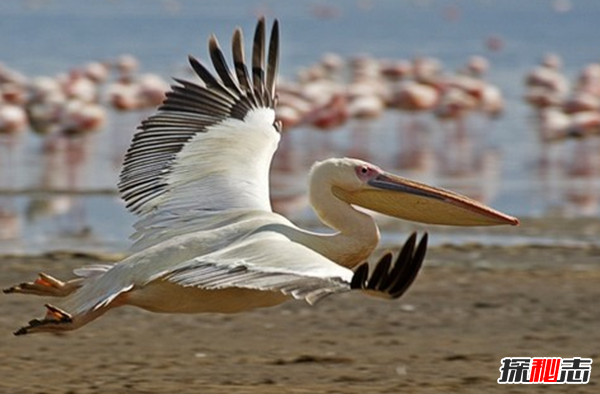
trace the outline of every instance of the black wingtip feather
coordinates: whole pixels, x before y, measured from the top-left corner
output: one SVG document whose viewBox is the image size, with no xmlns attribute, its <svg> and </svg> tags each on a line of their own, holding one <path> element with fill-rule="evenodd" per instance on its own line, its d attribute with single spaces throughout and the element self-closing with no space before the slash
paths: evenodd
<svg viewBox="0 0 600 394">
<path fill-rule="evenodd" d="M 232 53 L 233 57 L 234 67 L 238 81 L 241 87 L 248 96 L 252 98 L 252 90 L 251 83 L 247 69 L 245 59 L 243 33 L 240 28 L 236 28 L 232 40 Z"/>
<path fill-rule="evenodd" d="M 396 259 L 394 266 L 384 282 L 382 284 L 380 288 L 383 291 L 389 292 L 393 290 L 394 285 L 405 277 L 406 273 L 405 273 L 409 268 L 417 238 L 417 234 L 413 232 L 406 241 Z"/>
<path fill-rule="evenodd" d="M 392 267 L 392 257 L 391 253 L 385 254 L 376 264 L 376 266 L 371 275 L 368 274 L 369 270 L 368 263 L 362 264 L 355 272 L 351 282 L 351 289 L 358 289 L 378 292 L 390 298 L 395 299 L 401 297 L 410 287 L 415 280 L 422 266 L 426 252 L 428 239 L 427 233 L 425 233 L 419 242 L 418 247 L 416 244 L 417 236 L 414 232 L 407 240 L 401 250 Z"/>
<path fill-rule="evenodd" d="M 209 53 L 215 70 L 221 79 L 224 85 L 228 88 L 233 90 L 237 94 L 241 96 L 243 94 L 241 90 L 230 71 L 230 69 L 227 63 L 224 55 L 219 45 L 217 38 L 212 34 L 209 39 Z"/>
<path fill-rule="evenodd" d="M 267 75 L 266 86 L 268 95 L 271 101 L 271 105 L 275 106 L 275 102 L 276 92 L 275 94 L 276 78 L 278 73 L 279 63 L 279 24 L 276 18 L 272 27 L 269 46 L 267 66 Z"/>
<path fill-rule="evenodd" d="M 255 31 L 253 43 L 252 62 L 252 76 L 253 86 L 259 100 L 263 105 L 267 104 L 264 98 L 264 71 L 265 49 L 265 42 L 266 38 L 265 33 L 265 18 L 261 17 L 258 22 Z"/>
<path fill-rule="evenodd" d="M 369 270 L 369 263 L 364 263 L 355 270 L 350 286 L 351 289 L 363 289 L 365 285 L 368 276 Z"/>
<path fill-rule="evenodd" d="M 389 290 L 391 297 L 395 299 L 400 298 L 410 287 L 415 280 L 422 266 L 426 252 L 428 237 L 427 233 L 424 234 L 409 264 L 407 264 L 406 273 L 403 277 L 403 280 L 398 280 L 393 288 Z"/>
<path fill-rule="evenodd" d="M 379 261 L 370 277 L 368 281 L 367 288 L 373 290 L 378 289 L 381 284 L 386 278 L 388 274 L 392 261 L 392 257 L 393 257 L 391 253 L 386 253 Z"/>
<path fill-rule="evenodd" d="M 188 61 L 191 67 L 201 80 L 205 83 L 207 87 L 211 87 L 211 88 L 219 86 L 219 82 L 201 62 L 192 55 L 188 55 Z"/>
</svg>

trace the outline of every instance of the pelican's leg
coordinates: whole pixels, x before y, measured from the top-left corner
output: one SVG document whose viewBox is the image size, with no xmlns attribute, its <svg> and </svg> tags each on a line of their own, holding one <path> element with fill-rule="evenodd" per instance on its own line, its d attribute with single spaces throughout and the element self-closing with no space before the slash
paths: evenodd
<svg viewBox="0 0 600 394">
<path fill-rule="evenodd" d="M 23 335 L 34 332 L 41 332 L 45 331 L 49 332 L 62 330 L 65 327 L 72 324 L 72 316 L 66 312 L 65 312 L 60 309 L 49 304 L 45 304 L 47 311 L 44 319 L 34 319 L 29 322 L 28 326 L 23 327 L 16 331 L 13 335 Z"/>
<path fill-rule="evenodd" d="M 13 333 L 17 336 L 43 332 L 52 333 L 56 333 L 66 331 L 71 331 L 79 328 L 97 318 L 113 307 L 107 306 L 99 308 L 81 314 L 73 315 L 47 303 L 45 306 L 47 310 L 45 317 L 42 319 L 34 319 L 29 322 L 27 326 L 22 327 Z"/>
<path fill-rule="evenodd" d="M 44 273 L 39 273 L 39 278 L 32 282 L 27 282 L 19 284 L 3 290 L 4 293 L 8 294 L 12 293 L 23 294 L 30 294 L 42 296 L 64 297 L 70 294 L 81 286 L 84 278 L 78 278 L 65 282 L 59 280 L 51 276 Z"/>
</svg>

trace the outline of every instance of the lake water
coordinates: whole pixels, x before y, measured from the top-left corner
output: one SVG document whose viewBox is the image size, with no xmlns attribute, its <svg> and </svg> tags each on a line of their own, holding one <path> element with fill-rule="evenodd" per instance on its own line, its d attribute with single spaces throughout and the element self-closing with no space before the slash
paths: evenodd
<svg viewBox="0 0 600 394">
<path fill-rule="evenodd" d="M 530 109 L 522 101 L 524 74 L 549 50 L 563 56 L 565 73 L 572 79 L 585 64 L 600 61 L 600 2 L 567 0 L 393 1 L 235 1 L 121 0 L 86 2 L 76 1 L 28 0 L 0 2 L 0 61 L 28 76 L 55 75 L 87 61 L 110 59 L 127 52 L 139 58 L 143 72 L 152 72 L 166 77 L 184 74 L 186 57 L 189 53 L 206 58 L 206 38 L 213 32 L 226 44 L 235 26 L 242 26 L 249 35 L 259 14 L 280 19 L 282 30 L 282 75 L 290 80 L 299 68 L 315 63 L 326 51 L 349 57 L 364 53 L 383 58 L 411 58 L 418 55 L 438 57 L 449 71 L 457 68 L 472 54 L 488 56 L 493 66 L 486 79 L 500 87 L 506 100 L 506 113 L 498 120 L 469 119 L 470 143 L 452 145 L 445 136 L 450 130 L 427 115 L 415 120 L 394 111 L 371 123 L 354 121 L 327 135 L 308 129 L 295 129 L 286 136 L 286 160 L 276 159 L 273 186 L 278 208 L 309 226 L 318 227 L 304 197 L 307 170 L 313 161 L 339 155 L 361 156 L 389 170 L 427 182 L 461 191 L 517 217 L 557 216 L 598 216 L 600 196 L 600 144 L 597 140 L 568 141 L 546 148 L 539 145 Z M 41 140 L 30 132 L 17 147 L 0 146 L 0 252 L 34 253 L 52 249 L 67 249 L 125 251 L 133 219 L 114 192 L 122 156 L 139 121 L 150 113 L 111 113 L 106 127 L 81 146 L 68 147 L 52 155 L 41 154 Z M 408 130 L 425 134 L 430 142 L 417 166 L 404 166 Z M 491 38 L 501 38 L 502 50 L 490 51 L 485 44 Z"/>
</svg>

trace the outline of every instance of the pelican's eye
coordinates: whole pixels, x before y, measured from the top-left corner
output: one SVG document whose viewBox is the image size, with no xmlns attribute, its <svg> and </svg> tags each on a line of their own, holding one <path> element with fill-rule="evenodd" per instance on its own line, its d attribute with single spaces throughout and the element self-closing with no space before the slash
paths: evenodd
<svg viewBox="0 0 600 394">
<path fill-rule="evenodd" d="M 355 168 L 356 175 L 357 173 L 358 178 L 365 182 L 369 180 L 375 175 L 377 174 L 377 170 L 374 168 L 368 165 L 360 165 Z"/>
</svg>

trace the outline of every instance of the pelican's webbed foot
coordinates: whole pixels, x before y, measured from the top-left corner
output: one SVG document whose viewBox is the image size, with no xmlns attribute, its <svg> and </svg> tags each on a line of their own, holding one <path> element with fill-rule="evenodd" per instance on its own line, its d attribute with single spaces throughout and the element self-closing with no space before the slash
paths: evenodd
<svg viewBox="0 0 600 394">
<path fill-rule="evenodd" d="M 417 247 L 416 244 L 417 234 L 413 233 L 407 240 L 402 248 L 395 261 L 392 263 L 393 257 L 392 253 L 387 253 L 377 262 L 373 271 L 369 277 L 369 263 L 364 263 L 356 269 L 351 284 L 351 288 L 374 292 L 378 295 L 393 299 L 397 299 L 403 295 L 413 283 L 422 265 L 426 253 L 428 236 L 426 232 L 422 237 Z"/>
<path fill-rule="evenodd" d="M 9 294 L 13 293 L 22 294 L 29 294 L 41 296 L 64 297 L 68 295 L 80 287 L 82 280 L 81 278 L 74 279 L 67 282 L 64 282 L 44 273 L 39 273 L 39 278 L 32 282 L 25 282 L 3 290 L 4 293 Z"/>
<path fill-rule="evenodd" d="M 49 304 L 45 305 L 47 311 L 45 319 L 34 319 L 29 321 L 28 325 L 21 328 L 14 332 L 14 335 L 18 336 L 28 334 L 35 332 L 55 332 L 64 330 L 66 325 L 72 324 L 73 320 L 70 314 L 56 307 Z"/>
</svg>

